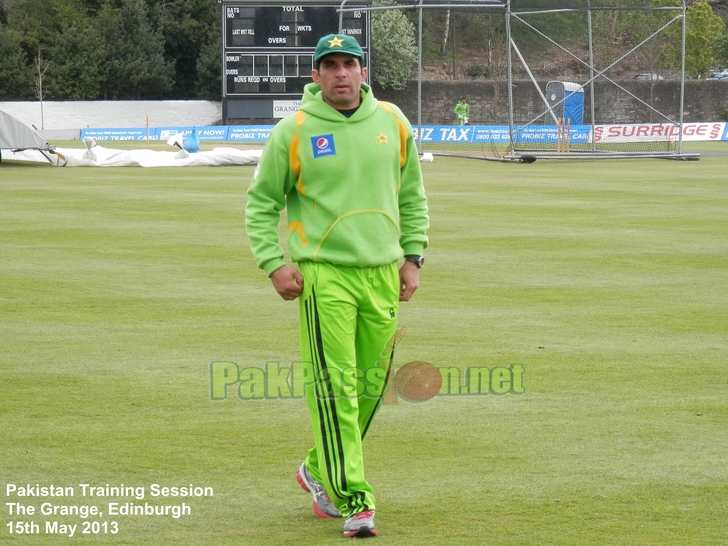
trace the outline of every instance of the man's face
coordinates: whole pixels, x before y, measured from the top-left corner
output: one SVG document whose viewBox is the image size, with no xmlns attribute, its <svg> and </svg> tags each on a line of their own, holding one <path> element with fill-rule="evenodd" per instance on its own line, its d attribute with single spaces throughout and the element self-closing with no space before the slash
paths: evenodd
<svg viewBox="0 0 728 546">
<path fill-rule="evenodd" d="M 312 70 L 312 80 L 321 87 L 324 101 L 337 110 L 345 110 L 358 107 L 360 103 L 360 92 L 361 84 L 366 78 L 368 69 L 362 68 L 358 58 L 347 54 L 339 53 L 332 53 L 321 58 L 318 70 Z"/>
</svg>

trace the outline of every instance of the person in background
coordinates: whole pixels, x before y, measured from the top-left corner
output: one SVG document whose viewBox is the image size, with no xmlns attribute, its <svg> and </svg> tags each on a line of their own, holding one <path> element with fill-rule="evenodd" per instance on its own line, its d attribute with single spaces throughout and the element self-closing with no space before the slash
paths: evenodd
<svg viewBox="0 0 728 546">
<path fill-rule="evenodd" d="M 456 121 L 457 125 L 461 126 L 467 124 L 469 119 L 469 106 L 467 102 L 466 103 L 466 98 L 462 98 L 457 104 L 453 112 L 456 114 Z"/>
</svg>

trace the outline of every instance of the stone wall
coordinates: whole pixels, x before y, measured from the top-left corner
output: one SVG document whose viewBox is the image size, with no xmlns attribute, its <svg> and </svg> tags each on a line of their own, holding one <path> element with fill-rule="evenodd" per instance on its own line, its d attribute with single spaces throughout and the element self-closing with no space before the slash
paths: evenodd
<svg viewBox="0 0 728 546">
<path fill-rule="evenodd" d="M 222 116 L 221 102 L 203 101 L 171 101 L 45 101 L 42 106 L 38 101 L 16 101 L 0 102 L 0 111 L 6 112 L 20 121 L 46 135 L 51 135 L 53 131 L 70 129 L 77 130 L 88 127 L 95 128 L 143 128 L 148 122 L 150 127 L 208 125 L 219 124 Z"/>
<path fill-rule="evenodd" d="M 61 101 L 44 103 L 43 110 L 38 102 L 0 102 L 0 109 L 30 126 L 35 126 L 47 140 L 61 138 L 56 131 L 73 131 L 76 136 L 81 128 L 144 127 L 148 119 L 150 127 L 179 126 L 203 126 L 219 124 L 222 116 L 221 102 L 199 101 Z M 454 116 L 452 111 L 459 98 L 466 96 L 471 106 L 471 124 L 503 125 L 508 123 L 507 106 L 507 89 L 504 82 L 496 89 L 491 82 L 484 80 L 457 80 L 453 81 L 422 81 L 423 109 L 422 124 L 454 124 Z M 728 107 L 728 81 L 706 81 L 693 80 L 686 82 L 684 122 L 708 122 L 723 121 Z M 664 120 L 609 83 L 601 83 L 596 87 L 595 104 L 595 116 L 598 124 L 660 122 Z M 677 121 L 679 105 L 679 82 L 667 81 L 652 82 L 631 80 L 621 83 L 626 89 Z M 516 81 L 513 90 L 515 108 L 514 123 L 525 123 L 532 120 L 544 110 L 542 99 L 530 81 Z M 403 110 L 413 124 L 417 124 L 417 82 L 410 82 L 404 91 L 383 90 L 375 85 L 374 91 L 377 98 L 395 103 Z M 229 120 L 230 125 L 274 124 L 277 120 Z M 586 123 L 590 122 L 589 96 L 586 90 L 584 119 Z M 540 88 L 545 89 L 547 82 L 540 82 Z"/>
<path fill-rule="evenodd" d="M 422 81 L 422 124 L 454 124 L 453 109 L 460 97 L 465 96 L 470 104 L 470 124 L 496 125 L 508 123 L 507 88 L 503 81 L 497 89 L 491 82 L 484 80 L 457 80 L 453 81 Z M 663 118 L 608 82 L 595 85 L 595 120 L 599 124 L 662 122 Z M 684 122 L 706 122 L 723 120 L 728 109 L 728 81 L 709 81 L 691 80 L 685 82 Z M 677 120 L 679 112 L 680 86 L 676 81 L 631 81 L 619 82 L 625 89 L 673 120 Z M 528 123 L 544 110 L 543 101 L 531 81 L 516 81 L 513 88 L 514 112 L 514 123 Z M 375 85 L 374 90 L 376 98 L 393 102 L 401 108 L 413 124 L 417 124 L 417 82 L 410 82 L 404 91 L 384 90 Z M 584 122 L 591 123 L 590 96 L 587 88 L 585 95 Z M 539 87 L 544 91 L 547 82 L 539 82 Z"/>
</svg>

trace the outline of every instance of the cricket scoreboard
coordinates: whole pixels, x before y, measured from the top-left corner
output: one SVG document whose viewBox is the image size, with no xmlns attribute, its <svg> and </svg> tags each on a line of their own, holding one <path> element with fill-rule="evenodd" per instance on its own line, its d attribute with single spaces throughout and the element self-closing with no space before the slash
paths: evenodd
<svg viewBox="0 0 728 546">
<path fill-rule="evenodd" d="M 255 119 L 260 120 L 282 118 L 296 110 L 306 84 L 311 83 L 311 71 L 313 67 L 313 55 L 317 42 L 322 36 L 333 33 L 345 34 L 356 38 L 365 53 L 364 65 L 368 65 L 370 54 L 370 28 L 369 21 L 368 0 L 361 0 L 351 5 L 340 2 L 328 2 L 324 0 L 298 0 L 294 3 L 284 4 L 279 0 L 255 0 L 247 2 L 239 0 L 222 0 L 223 56 L 223 123 L 227 124 L 229 119 Z"/>
</svg>

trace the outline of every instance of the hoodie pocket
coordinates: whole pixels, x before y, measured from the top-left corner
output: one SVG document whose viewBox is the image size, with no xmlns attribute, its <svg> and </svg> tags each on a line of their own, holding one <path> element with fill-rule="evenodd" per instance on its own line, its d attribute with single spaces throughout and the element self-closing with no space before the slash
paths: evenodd
<svg viewBox="0 0 728 546">
<path fill-rule="evenodd" d="M 365 267 L 385 264 L 397 260 L 400 254 L 399 243 L 399 231 L 397 220 L 382 210 L 360 210 L 348 213 L 338 218 L 329 228 L 322 238 L 314 254 L 314 261 L 331 261 L 335 263 L 345 263 Z"/>
</svg>

